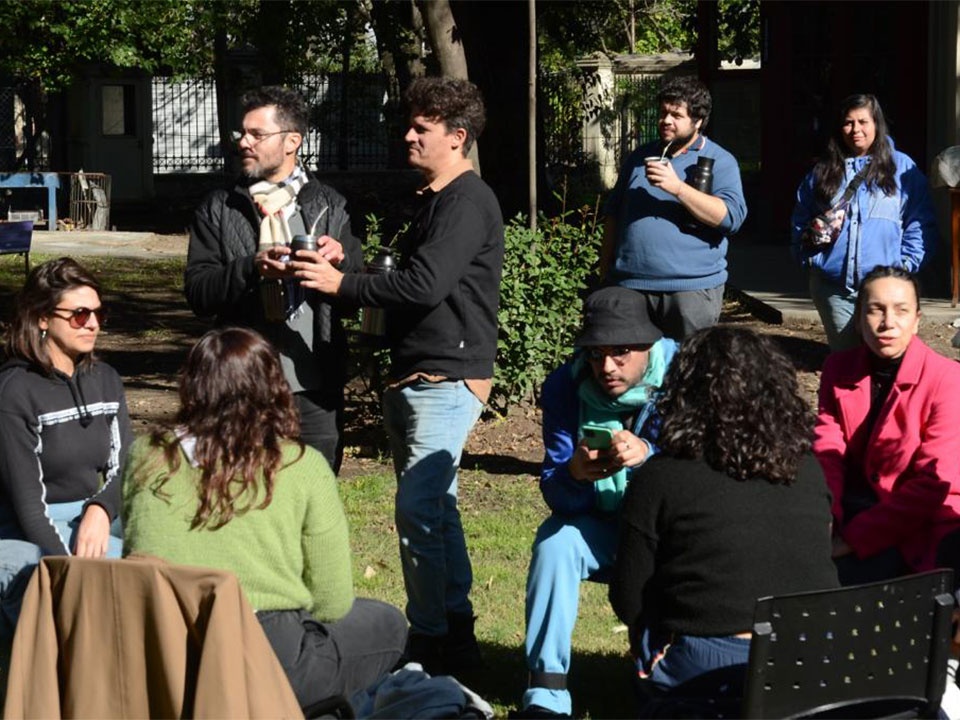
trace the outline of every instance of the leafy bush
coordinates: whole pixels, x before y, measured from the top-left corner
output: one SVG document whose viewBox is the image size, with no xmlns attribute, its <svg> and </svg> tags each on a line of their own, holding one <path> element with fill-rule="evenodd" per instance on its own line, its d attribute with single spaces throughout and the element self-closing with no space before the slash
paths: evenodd
<svg viewBox="0 0 960 720">
<path fill-rule="evenodd" d="M 596 207 L 586 206 L 577 211 L 565 211 L 552 219 L 540 215 L 536 232 L 530 230 L 526 218 L 519 214 L 505 228 L 505 259 L 500 294 L 498 353 L 491 404 L 501 411 L 514 404 L 534 397 L 548 373 L 567 357 L 581 320 L 581 299 L 597 269 L 602 230 Z"/>
</svg>

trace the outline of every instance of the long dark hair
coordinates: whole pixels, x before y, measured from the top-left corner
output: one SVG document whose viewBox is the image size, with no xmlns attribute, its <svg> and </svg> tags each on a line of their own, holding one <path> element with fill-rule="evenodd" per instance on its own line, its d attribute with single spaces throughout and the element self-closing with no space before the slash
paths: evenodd
<svg viewBox="0 0 960 720">
<path fill-rule="evenodd" d="M 657 407 L 664 421 L 658 443 L 665 453 L 682 458 L 703 459 L 713 468 L 738 480 L 763 479 L 775 484 L 789 484 L 794 481 L 801 456 L 810 448 L 813 418 L 811 409 L 800 395 L 795 369 L 785 354 L 768 338 L 746 329 L 718 326 L 699 331 L 687 339 L 671 364 L 662 387 Z"/>
<path fill-rule="evenodd" d="M 52 374 L 54 369 L 39 326 L 40 318 L 52 316 L 65 293 L 83 287 L 91 287 L 100 297 L 101 291 L 99 282 L 91 272 L 69 257 L 62 257 L 34 267 L 30 272 L 16 298 L 14 315 L 5 335 L 5 352 L 11 358 L 21 359 L 41 369 L 47 374 Z M 96 359 L 93 353 L 85 353 L 77 358 L 75 365 L 78 370 L 86 370 Z"/>
<path fill-rule="evenodd" d="M 198 507 L 190 527 L 216 529 L 249 510 L 266 508 L 272 499 L 276 473 L 281 467 L 283 441 L 298 440 L 300 428 L 298 412 L 275 351 L 266 340 L 251 329 L 231 327 L 209 331 L 192 348 L 180 373 L 179 392 L 181 406 L 174 420 L 175 430 L 156 430 L 152 437 L 154 445 L 163 447 L 170 472 L 176 472 L 180 462 L 180 441 L 175 433 L 185 433 L 195 439 L 194 458 L 201 471 Z M 160 495 L 170 473 L 163 473 L 153 490 Z M 262 484 L 264 499 L 259 505 L 253 505 Z"/>
<path fill-rule="evenodd" d="M 865 177 L 865 182 L 868 187 L 879 188 L 889 197 L 896 192 L 896 169 L 888 136 L 887 124 L 881 107 L 876 97 L 870 94 L 855 94 L 846 98 L 841 104 L 836 126 L 830 136 L 825 153 L 815 166 L 813 171 L 817 196 L 824 207 L 828 207 L 843 182 L 845 171 L 845 160 L 850 154 L 843 137 L 842 127 L 847 114 L 854 109 L 867 109 L 875 123 L 875 138 L 869 150 L 871 158 Z"/>
</svg>

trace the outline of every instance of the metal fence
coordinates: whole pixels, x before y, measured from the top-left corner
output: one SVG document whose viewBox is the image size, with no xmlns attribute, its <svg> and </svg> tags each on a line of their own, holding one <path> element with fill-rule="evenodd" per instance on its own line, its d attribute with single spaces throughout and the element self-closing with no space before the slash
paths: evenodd
<svg viewBox="0 0 960 720">
<path fill-rule="evenodd" d="M 586 149 L 602 146 L 612 151 L 617 168 L 634 147 L 658 138 L 658 108 L 656 96 L 662 76 L 647 74 L 616 74 L 611 91 L 599 106 L 587 107 L 588 85 L 595 78 L 580 68 L 572 68 L 564 71 L 542 74 L 538 80 L 543 160 L 549 185 L 556 192 L 570 191 L 582 197 L 598 193 L 604 189 L 600 176 L 599 159 Z"/>
<path fill-rule="evenodd" d="M 341 75 L 326 76 L 316 75 L 305 76 L 294 87 L 305 97 L 310 113 L 310 128 L 304 139 L 300 155 L 304 162 L 310 168 L 351 170 L 384 168 L 387 164 L 388 140 L 383 109 L 385 90 L 381 75 L 353 73 L 345 78 Z M 216 90 L 214 80 L 199 79 L 174 82 L 166 78 L 153 78 L 153 118 L 154 126 L 153 165 L 155 173 L 207 172 L 223 170 L 224 161 L 219 139 Z"/>
<path fill-rule="evenodd" d="M 174 82 L 167 78 L 155 77 L 152 84 L 153 142 L 153 169 L 155 174 L 190 172 L 210 172 L 223 170 L 224 165 L 218 130 L 216 89 L 214 79 L 193 79 Z"/>
</svg>

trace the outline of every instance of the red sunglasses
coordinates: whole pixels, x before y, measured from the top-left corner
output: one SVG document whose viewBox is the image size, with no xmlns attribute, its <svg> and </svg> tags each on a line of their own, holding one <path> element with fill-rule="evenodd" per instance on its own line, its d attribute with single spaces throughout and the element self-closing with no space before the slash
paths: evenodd
<svg viewBox="0 0 960 720">
<path fill-rule="evenodd" d="M 102 326 L 106 323 L 106 312 L 103 306 L 96 308 L 88 308 L 84 307 L 72 308 L 54 308 L 54 315 L 62 319 L 68 320 L 71 327 L 75 329 L 79 329 L 85 327 L 92 315 L 96 316 L 99 325 Z M 57 313 L 62 312 L 67 313 L 66 317 Z"/>
</svg>

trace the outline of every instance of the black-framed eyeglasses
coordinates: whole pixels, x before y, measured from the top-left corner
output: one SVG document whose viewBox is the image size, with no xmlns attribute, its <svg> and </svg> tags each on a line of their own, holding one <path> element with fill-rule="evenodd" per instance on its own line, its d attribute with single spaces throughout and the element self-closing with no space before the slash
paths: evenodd
<svg viewBox="0 0 960 720">
<path fill-rule="evenodd" d="M 630 346 L 594 346 L 586 349 L 585 353 L 588 360 L 595 362 L 600 362 L 604 361 L 606 357 L 610 357 L 613 361 L 619 365 L 624 365 L 630 352 L 637 348 Z"/>
<path fill-rule="evenodd" d="M 252 145 L 255 145 L 267 138 L 276 135 L 294 132 L 293 130 L 283 130 L 272 132 L 265 132 L 257 130 L 240 130 L 231 131 L 230 136 L 234 143 L 239 144 L 245 137 L 249 137 Z"/>
<path fill-rule="evenodd" d="M 54 308 L 54 315 L 61 319 L 67 320 L 72 328 L 77 329 L 85 327 L 92 314 L 96 316 L 98 324 L 102 327 L 106 322 L 106 312 L 105 307 L 101 306 L 96 308 L 79 307 L 77 308 Z M 60 315 L 61 312 L 67 315 Z"/>
</svg>

